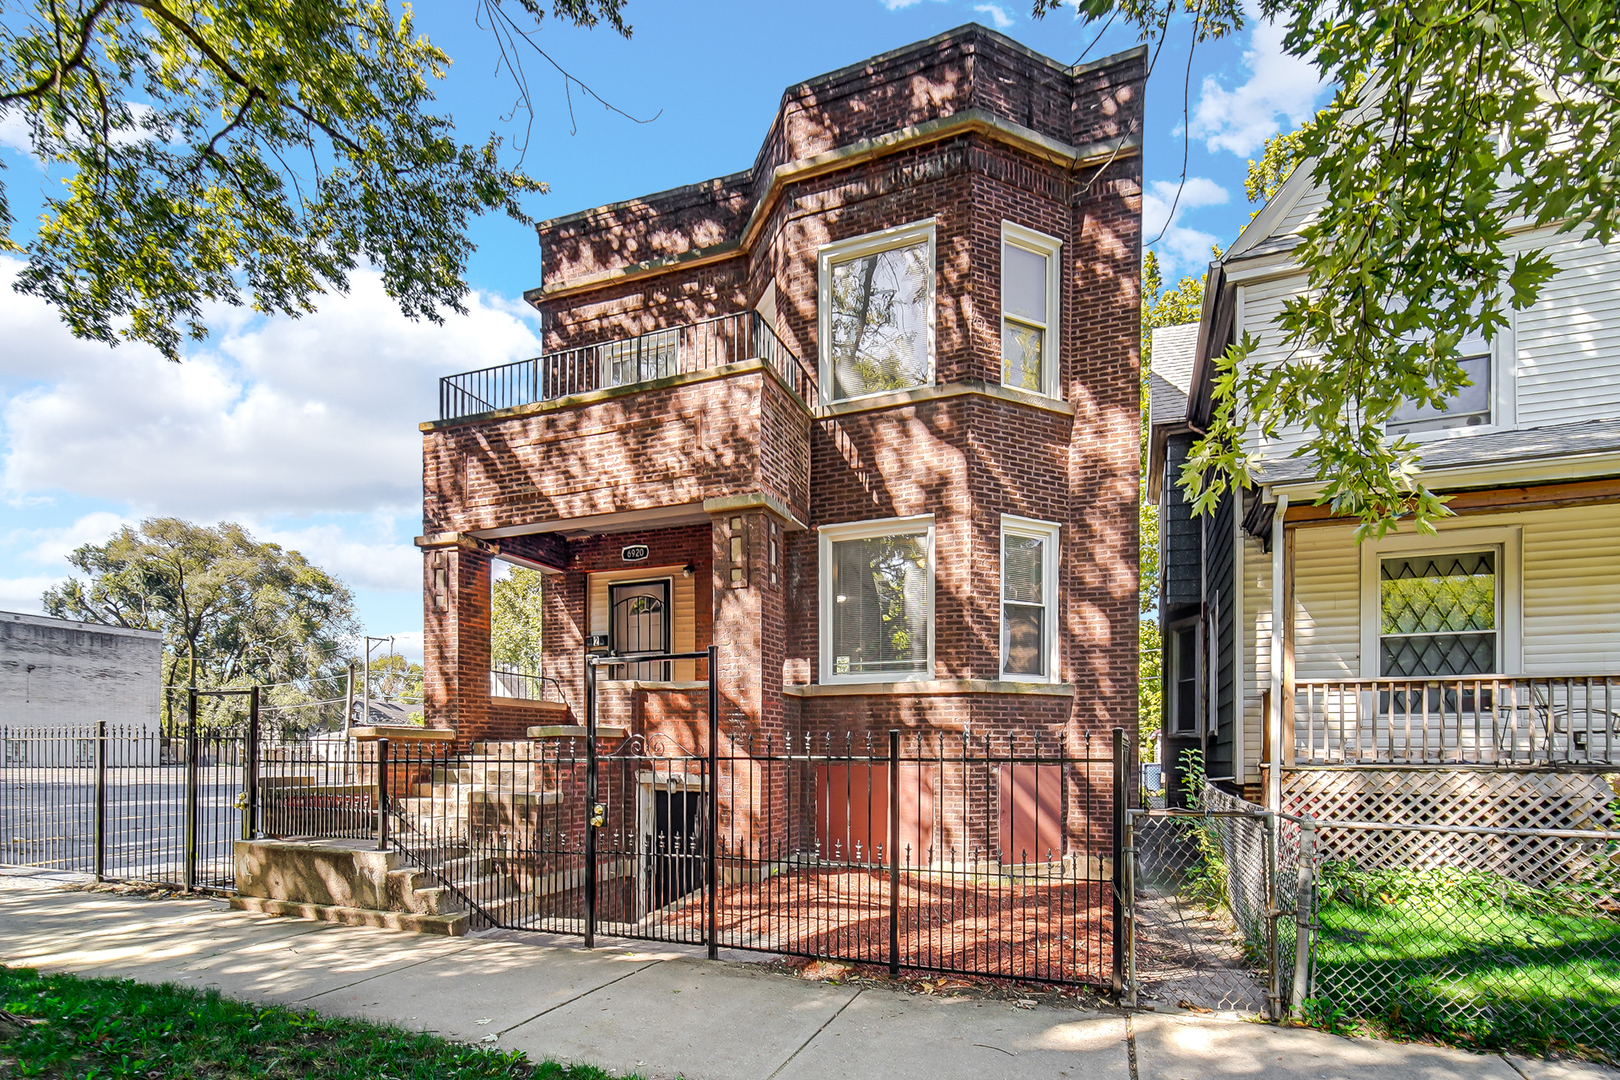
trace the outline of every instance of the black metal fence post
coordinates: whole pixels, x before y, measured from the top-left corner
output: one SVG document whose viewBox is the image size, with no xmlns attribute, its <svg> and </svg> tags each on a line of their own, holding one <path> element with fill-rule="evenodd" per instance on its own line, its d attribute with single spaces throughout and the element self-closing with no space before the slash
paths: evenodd
<svg viewBox="0 0 1620 1080">
<path fill-rule="evenodd" d="M 98 882 L 105 881 L 106 859 L 106 826 L 108 770 L 107 753 L 108 749 L 106 720 L 97 721 L 97 731 L 95 755 L 95 811 L 93 831 L 94 853 L 94 876 Z"/>
<path fill-rule="evenodd" d="M 586 692 L 585 711 L 587 744 L 585 858 L 585 911 L 584 944 L 587 949 L 594 948 L 597 911 L 597 830 L 599 822 L 597 760 L 597 677 L 595 657 L 589 655 L 586 659 Z"/>
<path fill-rule="evenodd" d="M 889 970 L 891 977 L 898 977 L 900 968 L 899 929 L 900 848 L 899 763 L 900 729 L 889 729 L 888 797 L 889 927 Z"/>
<path fill-rule="evenodd" d="M 377 741 L 377 769 L 376 792 L 377 806 L 376 849 L 381 852 L 389 849 L 388 814 L 388 806 L 389 739 L 380 737 Z"/>
<path fill-rule="evenodd" d="M 1112 944 L 1112 988 L 1116 1000 L 1120 999 L 1125 989 L 1124 968 L 1125 963 L 1124 902 L 1124 888 L 1125 826 L 1130 787 L 1128 748 L 1124 730 L 1116 727 L 1113 732 L 1113 831 L 1112 854 L 1113 925 Z"/>
<path fill-rule="evenodd" d="M 706 930 L 707 954 L 710 959 L 716 959 L 718 947 L 717 932 L 718 889 L 717 836 L 719 825 L 718 779 L 719 703 L 717 664 L 717 646 L 711 644 L 708 648 L 708 770 L 706 799 L 708 820 L 704 838 L 705 850 L 707 900 L 707 925 Z"/>
<path fill-rule="evenodd" d="M 188 692 L 186 745 L 185 802 L 184 834 L 185 860 L 183 876 L 183 886 L 187 893 L 195 889 L 198 845 L 197 828 L 199 775 L 199 741 L 197 725 L 197 711 L 198 693 L 195 687 L 189 687 Z"/>
<path fill-rule="evenodd" d="M 260 744 L 260 700 L 259 689 L 256 685 L 251 691 L 249 701 L 249 715 L 243 765 L 244 806 L 243 819 L 243 840 L 251 840 L 257 837 L 259 824 L 259 801 L 260 797 L 259 768 Z"/>
</svg>

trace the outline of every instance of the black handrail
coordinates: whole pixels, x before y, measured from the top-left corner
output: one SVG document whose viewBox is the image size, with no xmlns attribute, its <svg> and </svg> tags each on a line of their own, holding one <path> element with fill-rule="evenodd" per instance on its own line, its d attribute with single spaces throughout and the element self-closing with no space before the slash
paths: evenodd
<svg viewBox="0 0 1620 1080">
<path fill-rule="evenodd" d="M 444 377 L 440 381 L 440 420 L 460 419 L 577 394 L 697 372 L 751 359 L 766 363 L 812 411 L 819 401 L 816 379 L 810 369 L 784 345 L 758 311 L 747 311 L 655 331 L 629 338 L 550 353 L 538 357 Z"/>
</svg>

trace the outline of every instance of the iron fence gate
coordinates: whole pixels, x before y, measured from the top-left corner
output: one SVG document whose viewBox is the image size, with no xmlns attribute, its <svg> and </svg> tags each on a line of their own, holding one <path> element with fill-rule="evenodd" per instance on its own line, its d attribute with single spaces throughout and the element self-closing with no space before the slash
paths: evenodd
<svg viewBox="0 0 1620 1080">
<path fill-rule="evenodd" d="M 92 875 L 98 880 L 149 883 L 187 889 L 231 890 L 234 883 L 234 841 L 254 834 L 253 802 L 248 796 L 258 712 L 258 690 L 184 690 L 170 694 L 170 717 L 153 726 L 96 724 L 0 729 L 0 864 Z"/>
<path fill-rule="evenodd" d="M 465 902 L 476 925 L 580 934 L 589 945 L 600 934 L 743 949 L 921 969 L 1119 987 L 1124 959 L 1114 947 L 1118 918 L 1115 847 L 1131 773 L 1125 734 L 980 736 L 965 733 L 825 730 L 787 737 L 721 730 L 713 650 L 603 657 L 600 664 L 704 664 L 708 678 L 687 684 L 681 707 L 643 720 L 635 736 L 601 723 L 595 658 L 588 665 L 584 729 L 524 742 L 475 744 L 466 752 L 420 741 L 381 747 L 376 772 L 387 788 L 389 844 Z"/>
</svg>

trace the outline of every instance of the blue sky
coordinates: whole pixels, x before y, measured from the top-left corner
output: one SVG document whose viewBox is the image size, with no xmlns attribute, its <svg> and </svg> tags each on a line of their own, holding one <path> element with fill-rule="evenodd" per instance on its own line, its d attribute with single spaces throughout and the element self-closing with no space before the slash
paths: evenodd
<svg viewBox="0 0 1620 1080">
<path fill-rule="evenodd" d="M 0 505 L 0 610 L 38 611 L 41 591 L 68 573 L 64 555 L 80 543 L 104 540 L 119 524 L 158 514 L 244 522 L 258 535 L 295 548 L 350 582 L 370 634 L 397 634 L 407 653 L 420 652 L 420 561 L 410 541 L 420 530 L 418 422 L 432 415 L 438 376 L 533 354 L 537 325 L 520 301 L 521 290 L 539 284 L 533 231 L 493 216 L 475 224 L 469 313 L 438 326 L 403 319 L 368 273 L 305 320 L 265 319 L 225 310 L 211 318 L 212 335 L 175 366 L 136 346 L 111 350 L 72 339 L 46 307 L 8 288 L 17 261 L 0 256 Z M 439 103 L 469 142 L 492 132 L 528 140 L 524 167 L 552 188 L 527 203 L 534 217 L 549 217 L 736 171 L 749 166 L 786 85 L 969 22 L 980 22 L 1062 62 L 1077 61 L 1098 32 L 1062 11 L 1036 23 L 1021 6 L 960 0 L 837 0 L 804 6 L 628 0 L 633 38 L 547 23 L 537 40 L 561 66 L 642 124 L 603 109 L 534 52 L 524 58 L 537 115 L 508 122 L 516 95 L 510 76 L 496 74 L 493 42 L 471 3 L 420 5 L 417 25 L 454 57 Z M 1145 139 L 1147 236 L 1172 274 L 1201 272 L 1212 242 L 1230 243 L 1250 214 L 1241 189 L 1246 163 L 1267 136 L 1310 115 L 1324 96 L 1311 69 L 1281 54 L 1275 29 L 1253 23 L 1233 39 L 1201 46 L 1188 66 L 1185 39 L 1168 44 L 1150 81 Z M 42 192 L 60 182 L 24 153 L 20 124 L 0 116 L 1 176 L 24 228 Z M 1086 55 L 1087 60 L 1134 44 L 1133 36 L 1114 27 Z"/>
</svg>

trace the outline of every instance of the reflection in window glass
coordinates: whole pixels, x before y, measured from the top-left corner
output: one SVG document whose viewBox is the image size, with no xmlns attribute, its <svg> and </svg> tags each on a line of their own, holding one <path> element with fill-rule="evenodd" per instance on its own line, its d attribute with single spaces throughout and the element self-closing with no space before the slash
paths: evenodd
<svg viewBox="0 0 1620 1080">
<path fill-rule="evenodd" d="M 1495 551 L 1381 559 L 1380 586 L 1381 673 L 1389 677 L 1448 676 L 1494 673 L 1497 666 L 1497 584 Z"/>
<path fill-rule="evenodd" d="M 1006 674 L 1045 677 L 1047 673 L 1046 608 L 1044 573 L 1044 554 L 1045 542 L 1044 538 L 1006 533 L 1003 538 L 1003 670 Z"/>
<path fill-rule="evenodd" d="M 1471 385 L 1462 387 L 1446 401 L 1443 409 L 1426 406 L 1418 408 L 1407 402 L 1396 410 L 1386 425 L 1391 433 L 1402 434 L 1488 424 L 1491 418 L 1491 357 L 1486 343 L 1480 338 L 1465 343 L 1469 354 L 1459 358 L 1458 363 Z"/>
<path fill-rule="evenodd" d="M 931 350 L 929 322 L 934 280 L 927 242 L 922 242 L 831 263 L 829 280 L 832 394 L 836 400 L 927 384 L 931 376 Z"/>
<path fill-rule="evenodd" d="M 929 569 L 926 535 L 914 533 L 835 541 L 831 544 L 833 668 L 834 675 L 905 675 L 928 672 L 932 615 L 929 591 Z"/>
<path fill-rule="evenodd" d="M 1048 287 L 1049 257 L 1010 242 L 1003 242 L 1003 380 L 1005 384 L 1038 393 L 1045 391 L 1044 360 L 1048 321 Z"/>
</svg>

